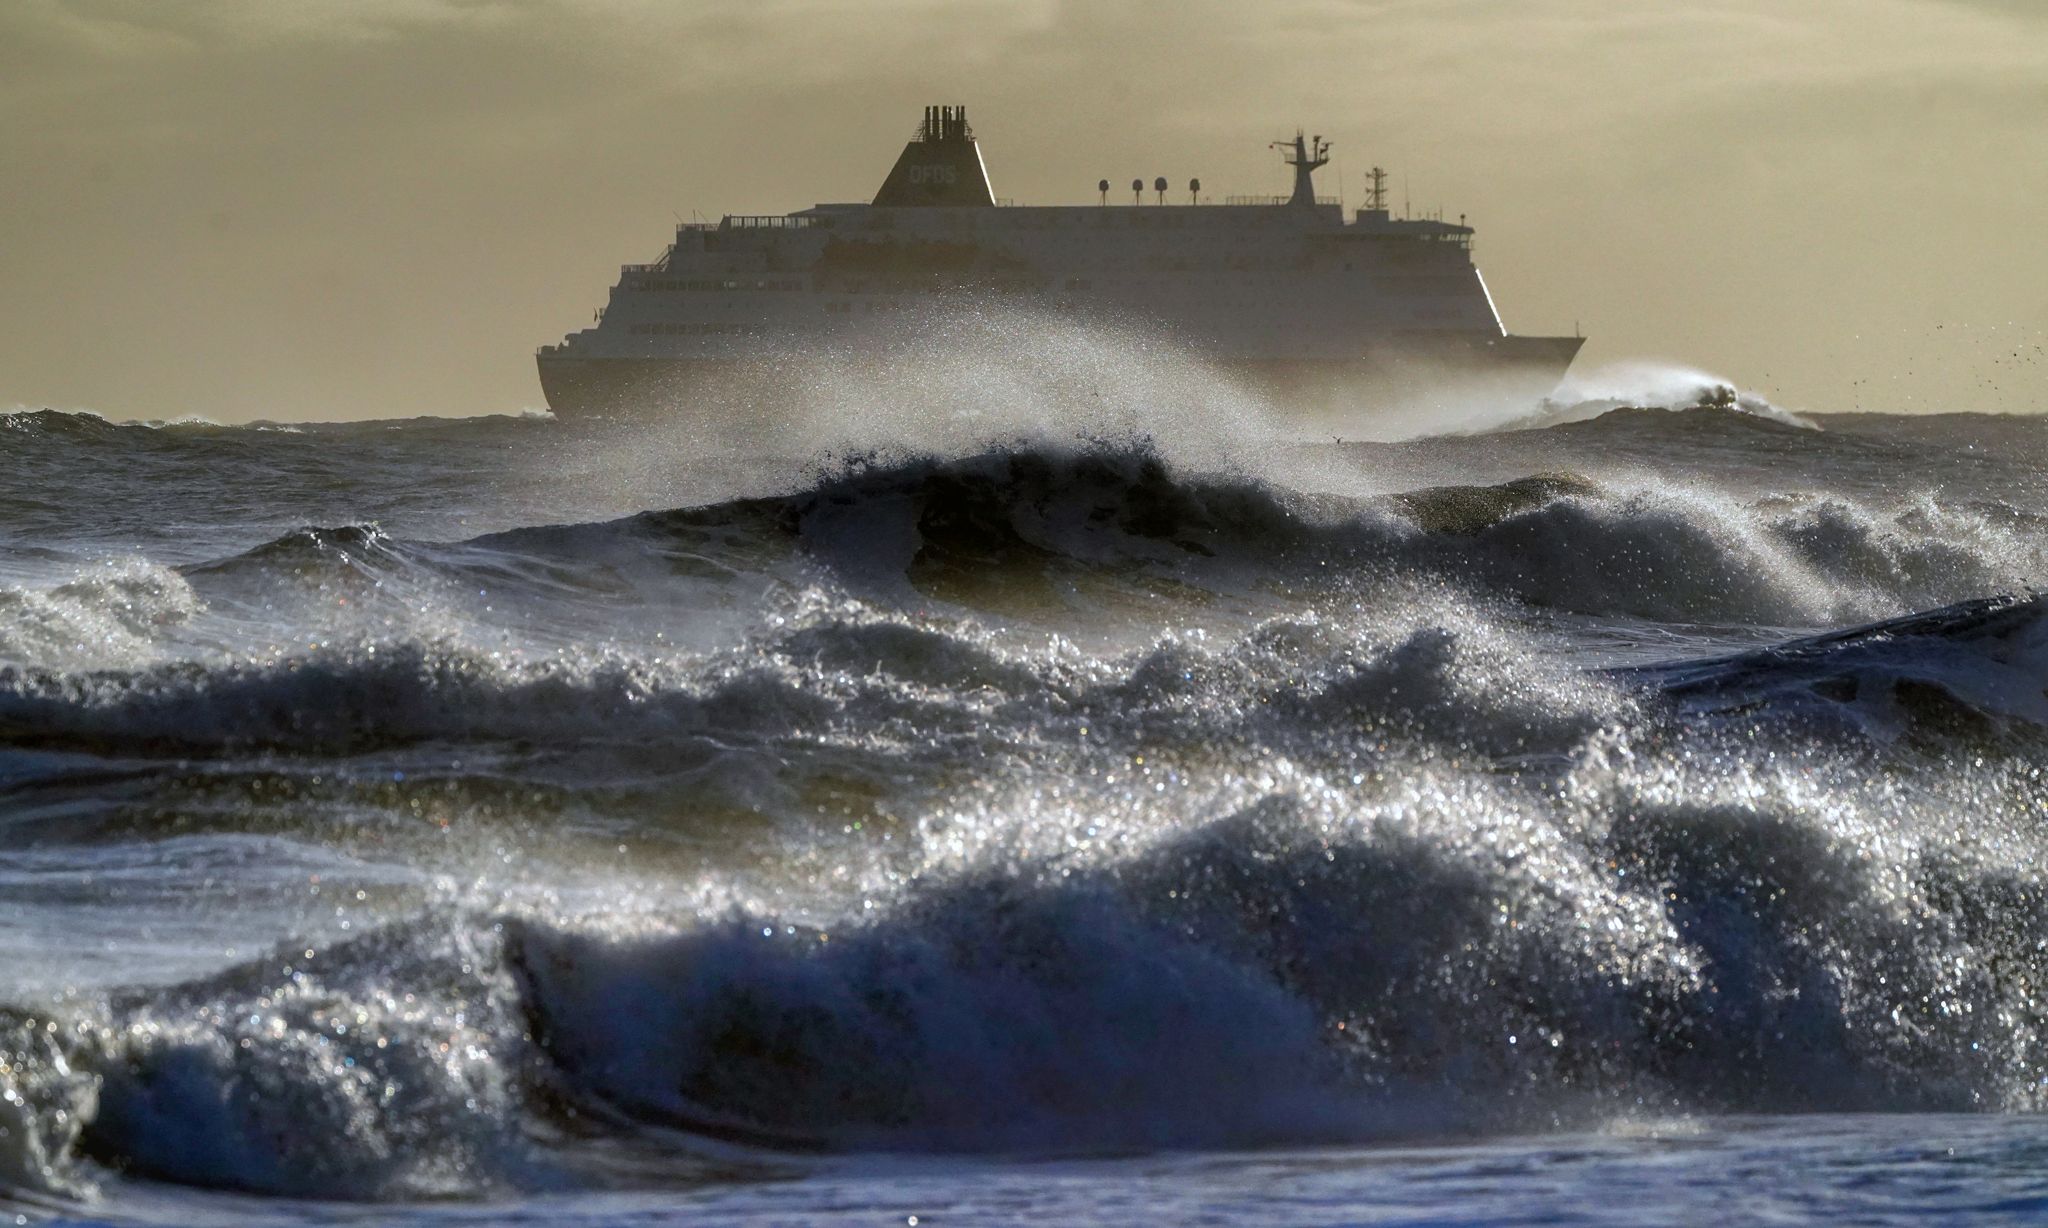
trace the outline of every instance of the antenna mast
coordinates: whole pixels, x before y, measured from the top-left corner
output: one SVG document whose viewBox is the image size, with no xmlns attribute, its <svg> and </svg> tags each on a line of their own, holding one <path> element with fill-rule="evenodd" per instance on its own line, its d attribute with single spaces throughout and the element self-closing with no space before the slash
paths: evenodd
<svg viewBox="0 0 2048 1228">
<path fill-rule="evenodd" d="M 1291 142 L 1277 141 L 1270 146 L 1283 150 L 1283 160 L 1295 169 L 1295 183 L 1289 205 L 1315 205 L 1315 197 L 1312 178 L 1313 171 L 1329 163 L 1329 143 L 1319 135 L 1307 138 L 1299 129 Z"/>
<path fill-rule="evenodd" d="M 1386 186 L 1387 172 L 1379 166 L 1373 166 L 1368 174 L 1369 187 L 1366 198 L 1366 207 L 1370 210 L 1383 213 L 1386 211 Z"/>
</svg>

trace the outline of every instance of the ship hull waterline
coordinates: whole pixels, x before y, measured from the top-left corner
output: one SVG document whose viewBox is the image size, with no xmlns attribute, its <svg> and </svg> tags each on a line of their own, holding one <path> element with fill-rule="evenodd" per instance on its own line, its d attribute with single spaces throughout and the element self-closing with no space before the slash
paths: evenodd
<svg viewBox="0 0 2048 1228">
<path fill-rule="evenodd" d="M 1376 345 L 1356 359 L 1242 359 L 1213 361 L 1216 374 L 1271 404 L 1279 425 L 1290 432 L 1323 437 L 1373 433 L 1384 417 L 1442 414 L 1450 426 L 1467 417 L 1529 412 L 1557 389 L 1584 338 L 1509 335 L 1475 339 L 1457 338 L 1423 344 Z M 595 357 L 544 351 L 538 357 L 538 374 L 548 409 L 561 419 L 685 419 L 715 429 L 728 409 L 757 414 L 774 412 L 778 395 L 815 395 L 815 371 L 798 358 Z"/>
</svg>

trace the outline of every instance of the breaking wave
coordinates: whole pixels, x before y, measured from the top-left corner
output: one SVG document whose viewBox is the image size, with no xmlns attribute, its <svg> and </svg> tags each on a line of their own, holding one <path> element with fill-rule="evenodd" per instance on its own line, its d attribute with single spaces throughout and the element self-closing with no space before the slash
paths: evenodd
<svg viewBox="0 0 2048 1228">
<path fill-rule="evenodd" d="M 719 580 L 764 573 L 795 557 L 867 595 L 1021 614 L 1087 605 L 1091 594 L 1193 581 L 1203 591 L 1233 592 L 1268 582 L 1327 584 L 1334 567 L 1368 577 L 1449 582 L 1548 609 L 1664 620 L 1810 627 L 1879 617 L 2024 587 L 2048 568 L 2048 534 L 2037 518 L 1989 499 L 1960 503 L 1918 496 L 1884 508 L 1843 496 L 1778 496 L 1746 501 L 1702 488 L 1610 485 L 1567 473 L 1484 486 L 1427 488 L 1383 499 L 1297 493 L 1247 475 L 1184 473 L 1140 444 L 1072 450 L 1038 446 L 996 450 L 958 460 L 874 461 L 823 476 L 799 493 L 652 513 L 601 524 L 511 530 L 449 548 L 397 543 L 371 529 L 308 530 L 199 571 L 361 569 L 393 556 L 454 575 L 616 593 L 659 580 Z M 817 572 L 780 577 L 799 585 Z"/>
<path fill-rule="evenodd" d="M 1586 422 L 1619 414 L 1638 419 L 1634 425 L 1652 429 L 1694 430 L 1716 415 L 1741 415 L 1732 422 L 1754 421 L 1805 430 L 1817 429 L 1814 420 L 1777 405 L 1754 391 L 1739 390 L 1734 384 L 1710 373 L 1687 367 L 1641 361 L 1613 363 L 1590 372 L 1575 374 L 1533 413 L 1506 425 L 1507 430 L 1553 427 Z M 1684 425 L 1656 421 L 1650 414 L 1685 414 Z"/>
<path fill-rule="evenodd" d="M 1162 647 L 1063 697 L 1113 743 L 1097 761 L 1130 782 L 1069 770 L 1066 800 L 1045 798 L 1043 780 L 932 816 L 894 853 L 843 845 L 862 889 L 798 908 L 753 896 L 635 917 L 443 906 L 322 947 L 293 944 L 211 978 L 0 1016 L 0 1181 L 49 1194 L 80 1197 L 108 1169 L 215 1188 L 342 1200 L 470 1196 L 629 1179 L 589 1149 L 614 1140 L 661 1157 L 667 1181 L 714 1162 L 842 1149 L 1062 1152 L 1426 1137 L 1583 1124 L 1638 1112 L 2039 1109 L 2048 1018 L 2032 988 L 2048 971 L 2048 905 L 2034 879 L 2046 792 L 2031 754 L 1967 774 L 1875 775 L 1858 755 L 1784 738 L 1768 760 L 1719 752 L 1732 722 L 1800 721 L 1810 700 L 1886 704 L 1882 696 L 1836 694 L 1833 680 L 1946 686 L 1947 703 L 2048 733 L 2048 610 L 2039 598 L 1974 604 L 1738 658 L 1625 676 L 1634 700 L 1563 670 L 1494 705 L 1506 716 L 1557 708 L 1545 759 L 1411 760 L 1396 772 L 1369 757 L 1376 734 L 1449 706 L 1483 709 L 1488 681 L 1440 693 L 1465 647 L 1413 636 L 1346 664 L 1309 627 L 1277 625 L 1208 657 Z M 1319 740 L 1267 734 L 1245 770 L 1207 776 L 1169 749 L 1175 689 L 1209 695 L 1240 731 L 1312 724 Z M 928 643 L 906 653 L 933 680 L 1023 693 L 1045 683 L 1019 664 Z M 1291 708 L 1269 682 L 1241 694 L 1213 677 L 1278 660 L 1322 662 Z M 823 659 L 856 649 L 822 626 L 784 644 Z"/>
<path fill-rule="evenodd" d="M 1506 654 L 1488 627 L 1532 613 L 1749 627 L 1818 627 L 1899 615 L 1991 593 L 2022 591 L 2048 568 L 2048 536 L 2021 513 L 1920 500 L 1883 512 L 1840 497 L 1771 498 L 1749 503 L 1691 490 L 1613 488 L 1570 474 L 1367 498 L 1296 495 L 1247 477 L 1182 475 L 1142 448 L 1002 451 L 958 461 L 904 461 L 840 471 L 799 492 L 577 526 L 512 530 L 451 545 L 396 541 L 373 526 L 301 530 L 221 561 L 172 570 L 140 562 L 88 568 L 57 586 L 0 588 L 0 728 L 18 745 L 159 753 L 270 750 L 335 755 L 440 741 L 603 742 L 732 736 L 771 741 L 799 729 L 920 730 L 937 737 L 994 727 L 1019 737 L 1061 714 L 1083 714 L 1111 691 L 1132 715 L 1170 709 L 1176 686 L 1213 726 L 1251 699 L 1268 714 L 1342 705 L 1341 696 L 1428 692 L 1402 671 L 1451 676 L 1484 660 L 1514 660 L 1435 708 L 1410 704 L 1405 721 L 1463 726 L 1465 740 L 1489 745 L 1486 696 L 1514 696 L 1517 678 L 1547 676 L 1528 650 Z M 1061 631 L 1137 603 L 1230 629 L 1276 620 L 1225 658 L 1165 642 L 1148 659 L 1088 667 L 990 629 L 991 618 Z M 744 629 L 706 653 L 673 649 L 732 610 L 767 606 L 780 630 Z M 1539 731 L 1551 724 L 1533 707 L 1497 723 Z M 1316 592 L 1304 614 L 1278 594 Z M 1492 619 L 1459 612 L 1473 593 Z M 281 618 L 302 630 L 272 641 Z M 585 642 L 609 627 L 613 647 Z M 1323 676 L 1334 660 L 1354 676 Z"/>
<path fill-rule="evenodd" d="M 916 594 L 1010 613 L 1084 600 L 1087 580 L 1190 580 L 1230 592 L 1245 580 L 1324 583 L 1335 566 L 1368 576 L 1450 581 L 1547 608 L 1664 620 L 1814 626 L 1878 617 L 2022 587 L 2048 567 L 2048 538 L 1997 506 L 1958 506 L 1925 500 L 1879 509 L 1842 497 L 1780 498 L 1746 503 L 1704 490 L 1611 487 L 1570 475 L 1514 481 L 1492 487 L 1423 489 L 1389 500 L 1297 495 L 1253 478 L 1182 473 L 1141 446 L 1067 452 L 1041 448 L 996 451 L 958 461 L 902 461 L 830 476 L 801 494 L 635 518 L 617 529 L 638 534 L 741 528 L 791 539 L 843 579 L 907 581 Z M 551 530 L 520 530 L 491 540 L 500 549 L 548 548 Z"/>
<path fill-rule="evenodd" d="M 202 604 L 186 580 L 175 571 L 135 558 L 79 568 L 71 578 L 50 586 L 0 586 L 0 669 L 8 662 L 37 663 L 78 669 L 129 662 L 156 655 L 163 632 L 193 619 Z"/>
</svg>

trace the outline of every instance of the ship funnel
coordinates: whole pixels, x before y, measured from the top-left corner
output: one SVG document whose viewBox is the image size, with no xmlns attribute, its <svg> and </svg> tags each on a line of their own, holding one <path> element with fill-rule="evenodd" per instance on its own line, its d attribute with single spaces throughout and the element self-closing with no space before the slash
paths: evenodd
<svg viewBox="0 0 2048 1228">
<path fill-rule="evenodd" d="M 923 120 L 874 199 L 875 206 L 994 206 L 994 200 L 978 147 L 968 125 L 964 106 L 926 106 Z"/>
</svg>

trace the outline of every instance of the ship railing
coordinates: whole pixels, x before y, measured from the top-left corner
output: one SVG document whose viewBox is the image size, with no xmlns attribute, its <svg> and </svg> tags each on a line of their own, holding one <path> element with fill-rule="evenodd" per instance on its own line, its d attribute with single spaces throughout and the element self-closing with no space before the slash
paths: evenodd
<svg viewBox="0 0 2048 1228">
<path fill-rule="evenodd" d="M 664 272 L 670 269 L 675 250 L 674 244 L 665 249 L 660 258 L 653 262 L 622 265 L 622 272 L 639 273 Z"/>
<path fill-rule="evenodd" d="M 815 225 L 819 219 L 814 217 L 794 215 L 725 215 L 719 229 L 804 229 Z"/>
<path fill-rule="evenodd" d="M 1225 204 L 1231 206 L 1274 206 L 1291 204 L 1292 200 L 1291 196 L 1271 195 L 1234 195 L 1225 197 Z M 1316 205 L 1342 205 L 1341 197 L 1332 196 L 1318 196 L 1314 198 Z"/>
</svg>

